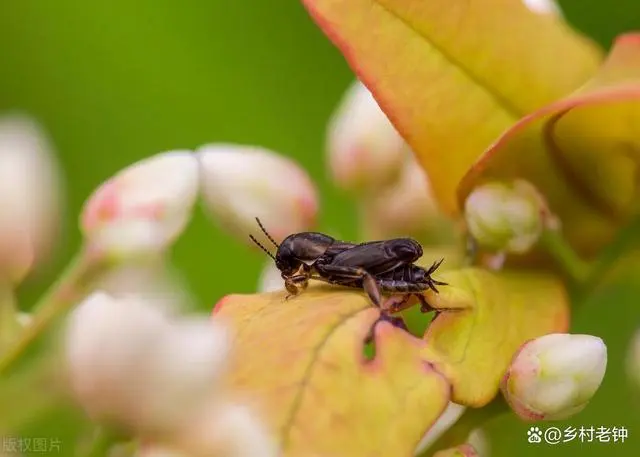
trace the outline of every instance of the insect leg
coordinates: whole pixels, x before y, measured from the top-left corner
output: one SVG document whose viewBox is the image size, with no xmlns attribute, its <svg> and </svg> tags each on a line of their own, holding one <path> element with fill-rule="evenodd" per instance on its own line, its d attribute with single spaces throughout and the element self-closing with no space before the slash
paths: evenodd
<svg viewBox="0 0 640 457">
<path fill-rule="evenodd" d="M 444 259 L 440 259 L 442 260 L 433 263 L 431 267 L 427 270 L 425 274 L 428 287 L 434 291 L 434 292 L 438 293 L 436 286 L 441 285 L 448 285 L 447 283 L 435 280 L 436 279 L 431 278 L 431 274 L 432 274 L 439 268 L 442 263 Z"/>
<path fill-rule="evenodd" d="M 382 311 L 378 319 L 374 322 L 369 331 L 365 339 L 365 344 L 373 343 L 375 328 L 380 322 L 389 322 L 395 327 L 399 328 L 408 332 L 409 331 L 401 317 L 395 317 L 390 315 L 383 311 Z"/>
<path fill-rule="evenodd" d="M 435 310 L 427 301 L 423 294 L 415 294 L 418 298 L 419 302 L 420 301 L 421 305 L 420 309 L 422 313 L 427 313 Z"/>
<path fill-rule="evenodd" d="M 390 314 L 394 314 L 407 308 L 409 306 L 405 306 L 411 297 L 411 294 L 405 294 L 403 295 L 396 295 L 391 297 L 384 302 L 382 309 Z"/>
<path fill-rule="evenodd" d="M 294 275 L 296 276 L 288 277 L 285 281 L 285 287 L 289 294 L 285 298 L 285 300 L 289 300 L 291 298 L 300 294 L 300 292 L 306 289 L 308 285 L 308 280 L 310 278 L 306 275 Z"/>
<path fill-rule="evenodd" d="M 324 275 L 331 279 L 331 276 L 340 278 L 341 279 L 362 279 L 362 285 L 370 300 L 376 307 L 381 308 L 382 304 L 381 290 L 375 278 L 364 269 L 355 267 L 339 266 L 328 264 L 321 266 L 323 276 Z"/>
</svg>

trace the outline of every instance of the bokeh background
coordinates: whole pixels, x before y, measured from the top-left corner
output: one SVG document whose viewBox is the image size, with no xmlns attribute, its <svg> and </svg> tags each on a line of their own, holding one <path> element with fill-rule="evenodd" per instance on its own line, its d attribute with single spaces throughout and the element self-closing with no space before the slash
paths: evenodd
<svg viewBox="0 0 640 457">
<path fill-rule="evenodd" d="M 324 142 L 327 119 L 354 76 L 341 56 L 310 19 L 298 0 L 206 0 L 81 2 L 69 0 L 0 0 L 0 112 L 20 110 L 35 116 L 45 127 L 54 143 L 66 177 L 65 234 L 53 261 L 21 287 L 20 300 L 27 309 L 79 247 L 77 218 L 83 202 L 94 187 L 127 164 L 164 150 L 195 147 L 208 142 L 233 142 L 265 146 L 297 159 L 315 179 L 322 197 L 322 214 L 319 228 L 350 238 L 356 237 L 353 203 L 333 188 L 325 171 Z M 491 425 L 493 456 L 573 455 L 592 456 L 635 456 L 640 454 L 640 402 L 623 375 L 624 351 L 631 333 L 640 323 L 640 284 L 633 280 L 633 269 L 621 268 L 615 278 L 585 302 L 572 332 L 600 335 L 609 346 L 609 368 L 602 388 L 585 412 L 571 421 L 553 426 L 626 426 L 630 433 L 626 443 L 535 445 L 526 443 L 527 425 L 510 418 Z M 231 240 L 199 210 L 188 230 L 175 248 L 173 258 L 203 310 L 207 310 L 225 293 L 254 291 L 265 257 Z M 565 0 L 559 2 L 568 21 L 607 48 L 617 33 L 640 28 L 640 2 L 636 0 Z M 57 422 L 50 432 L 64 435 L 64 423 Z"/>
</svg>

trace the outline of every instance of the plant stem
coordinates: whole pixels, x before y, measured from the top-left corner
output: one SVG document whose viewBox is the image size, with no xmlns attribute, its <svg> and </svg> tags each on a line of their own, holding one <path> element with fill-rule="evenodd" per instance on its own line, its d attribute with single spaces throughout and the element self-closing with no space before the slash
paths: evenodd
<svg viewBox="0 0 640 457">
<path fill-rule="evenodd" d="M 87 286 L 102 266 L 101 258 L 90 250 L 82 249 L 67 267 L 59 278 L 41 298 L 34 308 L 32 315 L 32 321 L 22 331 L 2 355 L 0 359 L 0 374 L 6 371 L 26 350 L 32 342 L 46 330 L 58 316 L 80 299 Z"/>
<path fill-rule="evenodd" d="M 635 216 L 627 226 L 620 230 L 613 242 L 604 248 L 596 260 L 594 265 L 590 272 L 588 283 L 590 289 L 595 288 L 600 282 L 609 268 L 614 264 L 622 257 L 632 251 L 640 248 L 640 216 Z"/>
<path fill-rule="evenodd" d="M 442 434 L 433 444 L 415 456 L 418 457 L 429 457 L 438 451 L 458 446 L 466 443 L 471 432 L 476 429 L 482 426 L 487 422 L 511 411 L 502 397 L 498 397 L 484 407 L 480 408 L 467 408 L 455 424 Z"/>
<path fill-rule="evenodd" d="M 547 229 L 543 231 L 540 241 L 546 250 L 556 261 L 571 278 L 576 284 L 583 284 L 589 277 L 592 266 L 581 258 L 577 254 L 563 236 L 560 230 L 552 229 Z"/>
<path fill-rule="evenodd" d="M 10 283 L 0 281 L 0 355 L 5 350 L 14 338 L 19 327 L 17 320 L 17 307 L 12 287 Z"/>
</svg>

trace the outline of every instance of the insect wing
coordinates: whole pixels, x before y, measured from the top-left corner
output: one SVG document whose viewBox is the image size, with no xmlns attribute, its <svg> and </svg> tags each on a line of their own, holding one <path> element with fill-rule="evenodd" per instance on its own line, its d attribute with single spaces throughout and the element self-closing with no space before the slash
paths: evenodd
<svg viewBox="0 0 640 457">
<path fill-rule="evenodd" d="M 334 266 L 340 266 L 356 268 L 362 268 L 371 274 L 375 275 L 387 272 L 407 263 L 405 259 L 400 259 L 389 250 L 389 243 L 391 241 L 381 241 L 364 243 L 346 250 L 336 255 L 330 263 Z"/>
</svg>

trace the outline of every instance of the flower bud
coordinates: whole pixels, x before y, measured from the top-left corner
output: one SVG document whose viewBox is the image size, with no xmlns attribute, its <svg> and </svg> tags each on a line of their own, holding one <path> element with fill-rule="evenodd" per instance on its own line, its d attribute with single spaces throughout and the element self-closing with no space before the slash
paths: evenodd
<svg viewBox="0 0 640 457">
<path fill-rule="evenodd" d="M 565 419 L 583 410 L 602 382 L 607 364 L 607 348 L 600 338 L 588 335 L 550 334 L 525 343 L 515 356 L 501 384 L 502 392 L 514 411 L 523 419 L 532 420 L 556 420 Z"/>
<path fill-rule="evenodd" d="M 205 408 L 202 415 L 191 422 L 177 438 L 174 445 L 177 448 L 183 450 L 189 457 L 205 457 L 214 456 L 237 457 L 278 457 L 279 451 L 274 436 L 267 430 L 254 412 L 244 405 L 229 403 L 213 403 L 209 408 Z"/>
<path fill-rule="evenodd" d="M 255 217 L 259 218 L 270 235 L 279 243 L 289 234 L 309 230 L 315 225 L 318 208 L 318 197 L 313 183 L 305 171 L 291 159 L 263 148 L 248 146 L 225 144 L 213 144 L 204 146 L 197 151 L 201 163 L 203 188 L 205 203 L 212 216 L 219 222 L 221 226 L 243 242 L 252 243 L 247 235 L 252 234 L 268 248 L 274 247 L 257 225 Z"/>
<path fill-rule="evenodd" d="M 499 252 L 526 253 L 538 240 L 544 227 L 542 215 L 546 212 L 543 200 L 534 188 L 525 181 L 516 181 L 512 184 L 492 183 L 478 187 L 470 194 L 465 203 L 465 217 L 470 234 L 474 237 L 480 246 Z"/>
<path fill-rule="evenodd" d="M 91 417 L 96 420 L 116 424 L 132 432 L 147 436 L 170 434 L 181 427 L 199 412 L 204 401 L 212 397 L 224 370 L 229 350 L 229 335 L 225 328 L 209 319 L 178 318 L 135 297 L 127 299 L 115 299 L 105 293 L 97 292 L 85 300 L 71 315 L 66 334 L 65 348 L 72 392 Z"/>
<path fill-rule="evenodd" d="M 355 81 L 346 92 L 329 124 L 328 135 L 328 160 L 330 173 L 337 186 L 347 191 L 360 193 L 372 191 L 395 182 L 401 172 L 408 149 L 405 142 L 379 106 L 369 90 L 360 81 Z"/>
<path fill-rule="evenodd" d="M 2 201 L 0 208 L 0 277 L 14 283 L 21 282 L 34 264 L 48 255 L 58 232 L 61 209 L 60 194 L 60 173 L 48 139 L 45 134 L 34 121 L 25 117 L 11 116 L 0 119 L 0 193 Z"/>
<path fill-rule="evenodd" d="M 90 246 L 112 257 L 137 257 L 164 251 L 181 233 L 188 223 L 199 189 L 198 163 L 194 155 L 188 151 L 172 151 L 156 155 L 138 162 L 121 171 L 97 189 L 85 204 L 81 220 L 82 231 Z"/>
<path fill-rule="evenodd" d="M 382 239 L 407 236 L 434 241 L 451 240 L 452 231 L 451 222 L 441 214 L 433 196 L 430 186 L 428 177 L 413 155 L 409 154 L 406 159 L 399 179 L 393 184 L 373 194 L 361 202 L 363 234 L 369 239 Z"/>
<path fill-rule="evenodd" d="M 558 16 L 562 16 L 562 12 L 560 8 L 555 0 L 523 0 L 523 2 L 528 9 L 536 13 L 543 14 L 550 14 Z"/>
<path fill-rule="evenodd" d="M 285 289 L 285 287 L 283 278 L 281 276 L 281 272 L 277 268 L 273 260 L 269 259 L 262 272 L 259 279 L 258 290 L 259 293 L 272 292 Z"/>
<path fill-rule="evenodd" d="M 182 310 L 194 308 L 194 299 L 187 289 L 187 285 L 181 276 L 165 262 L 159 258 L 152 261 L 138 262 L 130 262 L 118 264 L 101 273 L 90 286 L 90 291 L 100 291 L 105 292 L 116 299 L 136 297 L 148 303 L 152 304 L 170 312 L 178 312 Z"/>
</svg>

